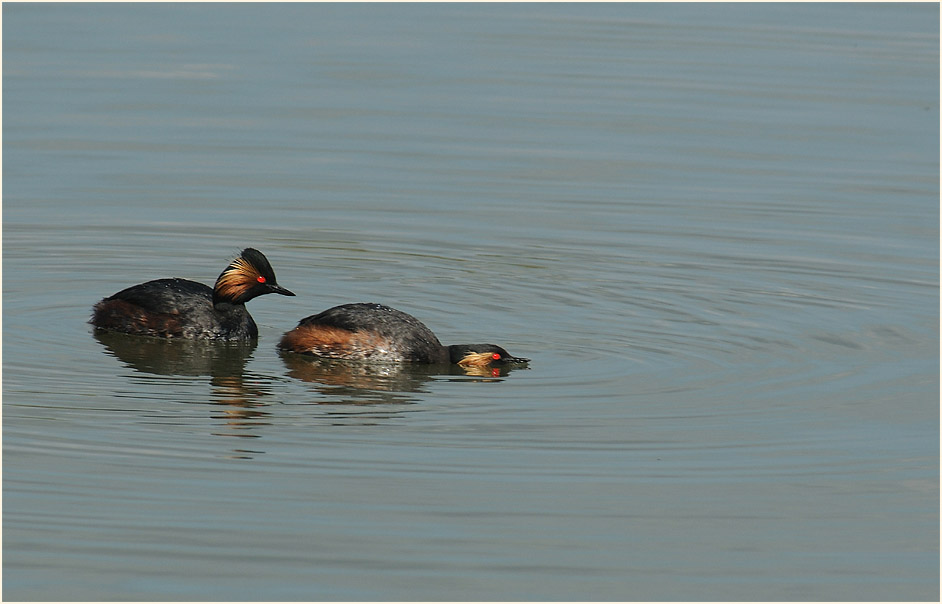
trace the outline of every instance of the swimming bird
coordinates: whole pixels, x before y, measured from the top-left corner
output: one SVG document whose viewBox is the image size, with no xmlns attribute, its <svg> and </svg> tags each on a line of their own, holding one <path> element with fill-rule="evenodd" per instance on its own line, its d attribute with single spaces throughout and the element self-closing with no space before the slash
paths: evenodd
<svg viewBox="0 0 942 604">
<path fill-rule="evenodd" d="M 404 312 L 377 303 L 354 303 L 337 306 L 302 319 L 296 327 L 284 334 L 278 346 L 280 350 L 326 358 L 385 362 L 452 363 L 467 367 L 488 367 L 527 364 L 529 359 L 513 356 L 501 347 L 491 344 L 461 344 L 444 346 L 429 328 L 416 318 Z"/>
<path fill-rule="evenodd" d="M 124 289 L 96 303 L 90 323 L 98 328 L 132 334 L 168 338 L 237 341 L 255 339 L 258 335 L 257 325 L 245 307 L 245 303 L 258 296 L 273 293 L 289 296 L 296 295 L 277 284 L 275 274 L 267 258 L 255 248 L 246 248 L 220 274 L 212 288 L 200 283 L 180 278 L 173 278 L 153 280 Z"/>
</svg>

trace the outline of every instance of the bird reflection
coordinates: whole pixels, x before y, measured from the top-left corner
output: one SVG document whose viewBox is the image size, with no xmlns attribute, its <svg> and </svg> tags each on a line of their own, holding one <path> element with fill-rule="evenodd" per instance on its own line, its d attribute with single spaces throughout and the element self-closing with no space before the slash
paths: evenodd
<svg viewBox="0 0 942 604">
<path fill-rule="evenodd" d="M 245 374 L 245 366 L 256 347 L 256 342 L 215 342 L 192 340 L 173 340 L 141 337 L 122 333 L 96 330 L 93 337 L 106 348 L 106 352 L 136 371 L 155 375 L 178 376 L 209 376 L 212 388 L 211 403 L 219 406 L 219 411 L 210 417 L 222 421 L 227 431 L 215 433 L 220 436 L 232 436 L 246 438 L 258 438 L 259 434 L 253 433 L 260 426 L 269 425 L 269 412 L 259 409 L 267 405 L 261 399 L 271 394 L 266 388 L 247 382 Z M 238 450 L 239 457 L 245 452 Z"/>
<path fill-rule="evenodd" d="M 212 391 L 209 401 L 215 407 L 210 417 L 219 423 L 214 435 L 246 439 L 261 438 L 260 427 L 272 425 L 272 413 L 267 410 L 275 394 L 272 390 L 272 377 L 246 375 L 245 369 L 256 348 L 256 342 L 216 342 L 151 338 L 95 329 L 94 336 L 107 353 L 138 372 L 166 376 L 209 376 Z M 292 353 L 281 353 L 289 377 L 311 386 L 317 394 L 311 401 L 300 401 L 303 405 L 317 404 L 319 418 L 329 425 L 363 425 L 382 424 L 405 415 L 406 411 L 417 402 L 429 383 L 443 379 L 461 381 L 499 381 L 513 371 L 512 367 L 463 367 L 456 365 L 430 365 L 414 363 L 376 364 L 327 359 Z M 232 449 L 229 455 L 236 458 L 249 458 L 264 452 L 245 447 Z"/>
<path fill-rule="evenodd" d="M 486 378 L 489 382 L 507 375 L 514 369 L 510 367 L 463 367 L 450 364 L 433 365 L 417 363 L 372 363 L 332 359 L 282 352 L 281 357 L 288 371 L 288 376 L 306 382 L 319 385 L 321 390 L 335 396 L 345 393 L 357 402 L 408 402 L 411 398 L 408 393 L 426 392 L 425 385 L 444 376 L 454 376 Z"/>
<path fill-rule="evenodd" d="M 142 372 L 160 375 L 179 375 L 224 377 L 241 376 L 247 361 L 256 347 L 256 342 L 218 342 L 194 340 L 150 338 L 103 330 L 94 330 L 94 337 L 105 347 L 107 352 L 132 368 Z"/>
</svg>

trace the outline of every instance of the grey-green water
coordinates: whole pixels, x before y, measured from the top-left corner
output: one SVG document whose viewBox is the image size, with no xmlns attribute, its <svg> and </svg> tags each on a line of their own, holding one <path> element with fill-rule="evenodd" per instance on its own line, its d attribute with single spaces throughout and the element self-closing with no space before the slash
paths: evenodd
<svg viewBox="0 0 942 604">
<path fill-rule="evenodd" d="M 3 593 L 6 600 L 113 599 L 564 599 L 933 600 L 939 598 L 939 9 L 937 4 L 663 5 L 4 4 L 3 11 Z M 132 283 L 173 275 L 211 283 L 235 252 L 248 244 L 263 250 L 295 298 L 263 297 L 249 303 L 262 335 L 248 351 L 97 338 L 86 323 L 92 303 Z M 499 377 L 346 367 L 321 368 L 280 358 L 273 344 L 304 315 L 351 301 L 381 301 L 421 317 L 446 343 L 490 340 L 533 360 L 531 368 Z"/>
</svg>

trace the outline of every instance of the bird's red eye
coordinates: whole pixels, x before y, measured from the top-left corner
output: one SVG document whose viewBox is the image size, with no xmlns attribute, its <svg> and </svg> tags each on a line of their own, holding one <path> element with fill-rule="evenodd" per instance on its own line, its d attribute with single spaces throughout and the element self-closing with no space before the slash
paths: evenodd
<svg viewBox="0 0 942 604">
<path fill-rule="evenodd" d="M 264 283 L 266 282 L 266 278 L 265 277 L 260 275 L 260 276 L 257 277 L 257 281 L 260 283 Z"/>
<path fill-rule="evenodd" d="M 495 360 L 499 360 L 501 357 L 502 356 L 498 353 L 493 353 L 492 355 L 492 359 Z"/>
</svg>

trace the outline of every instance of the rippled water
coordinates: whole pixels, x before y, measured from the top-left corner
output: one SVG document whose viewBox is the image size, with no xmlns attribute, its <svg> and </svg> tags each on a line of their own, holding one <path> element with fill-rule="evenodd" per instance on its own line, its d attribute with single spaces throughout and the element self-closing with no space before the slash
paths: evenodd
<svg viewBox="0 0 942 604">
<path fill-rule="evenodd" d="M 7 600 L 108 599 L 580 599 L 937 599 L 939 594 L 939 153 L 938 5 L 39 5 L 7 4 L 4 11 L 3 397 L 4 595 Z M 173 275 L 211 283 L 236 251 L 249 244 L 263 250 L 295 298 L 262 297 L 248 305 L 262 331 L 257 345 L 243 347 L 160 342 L 92 332 L 86 322 L 93 302 L 135 282 Z M 447 343 L 489 340 L 534 362 L 502 376 L 314 363 L 277 355 L 276 339 L 305 315 L 352 300 L 383 302 L 420 317 Z"/>
</svg>

